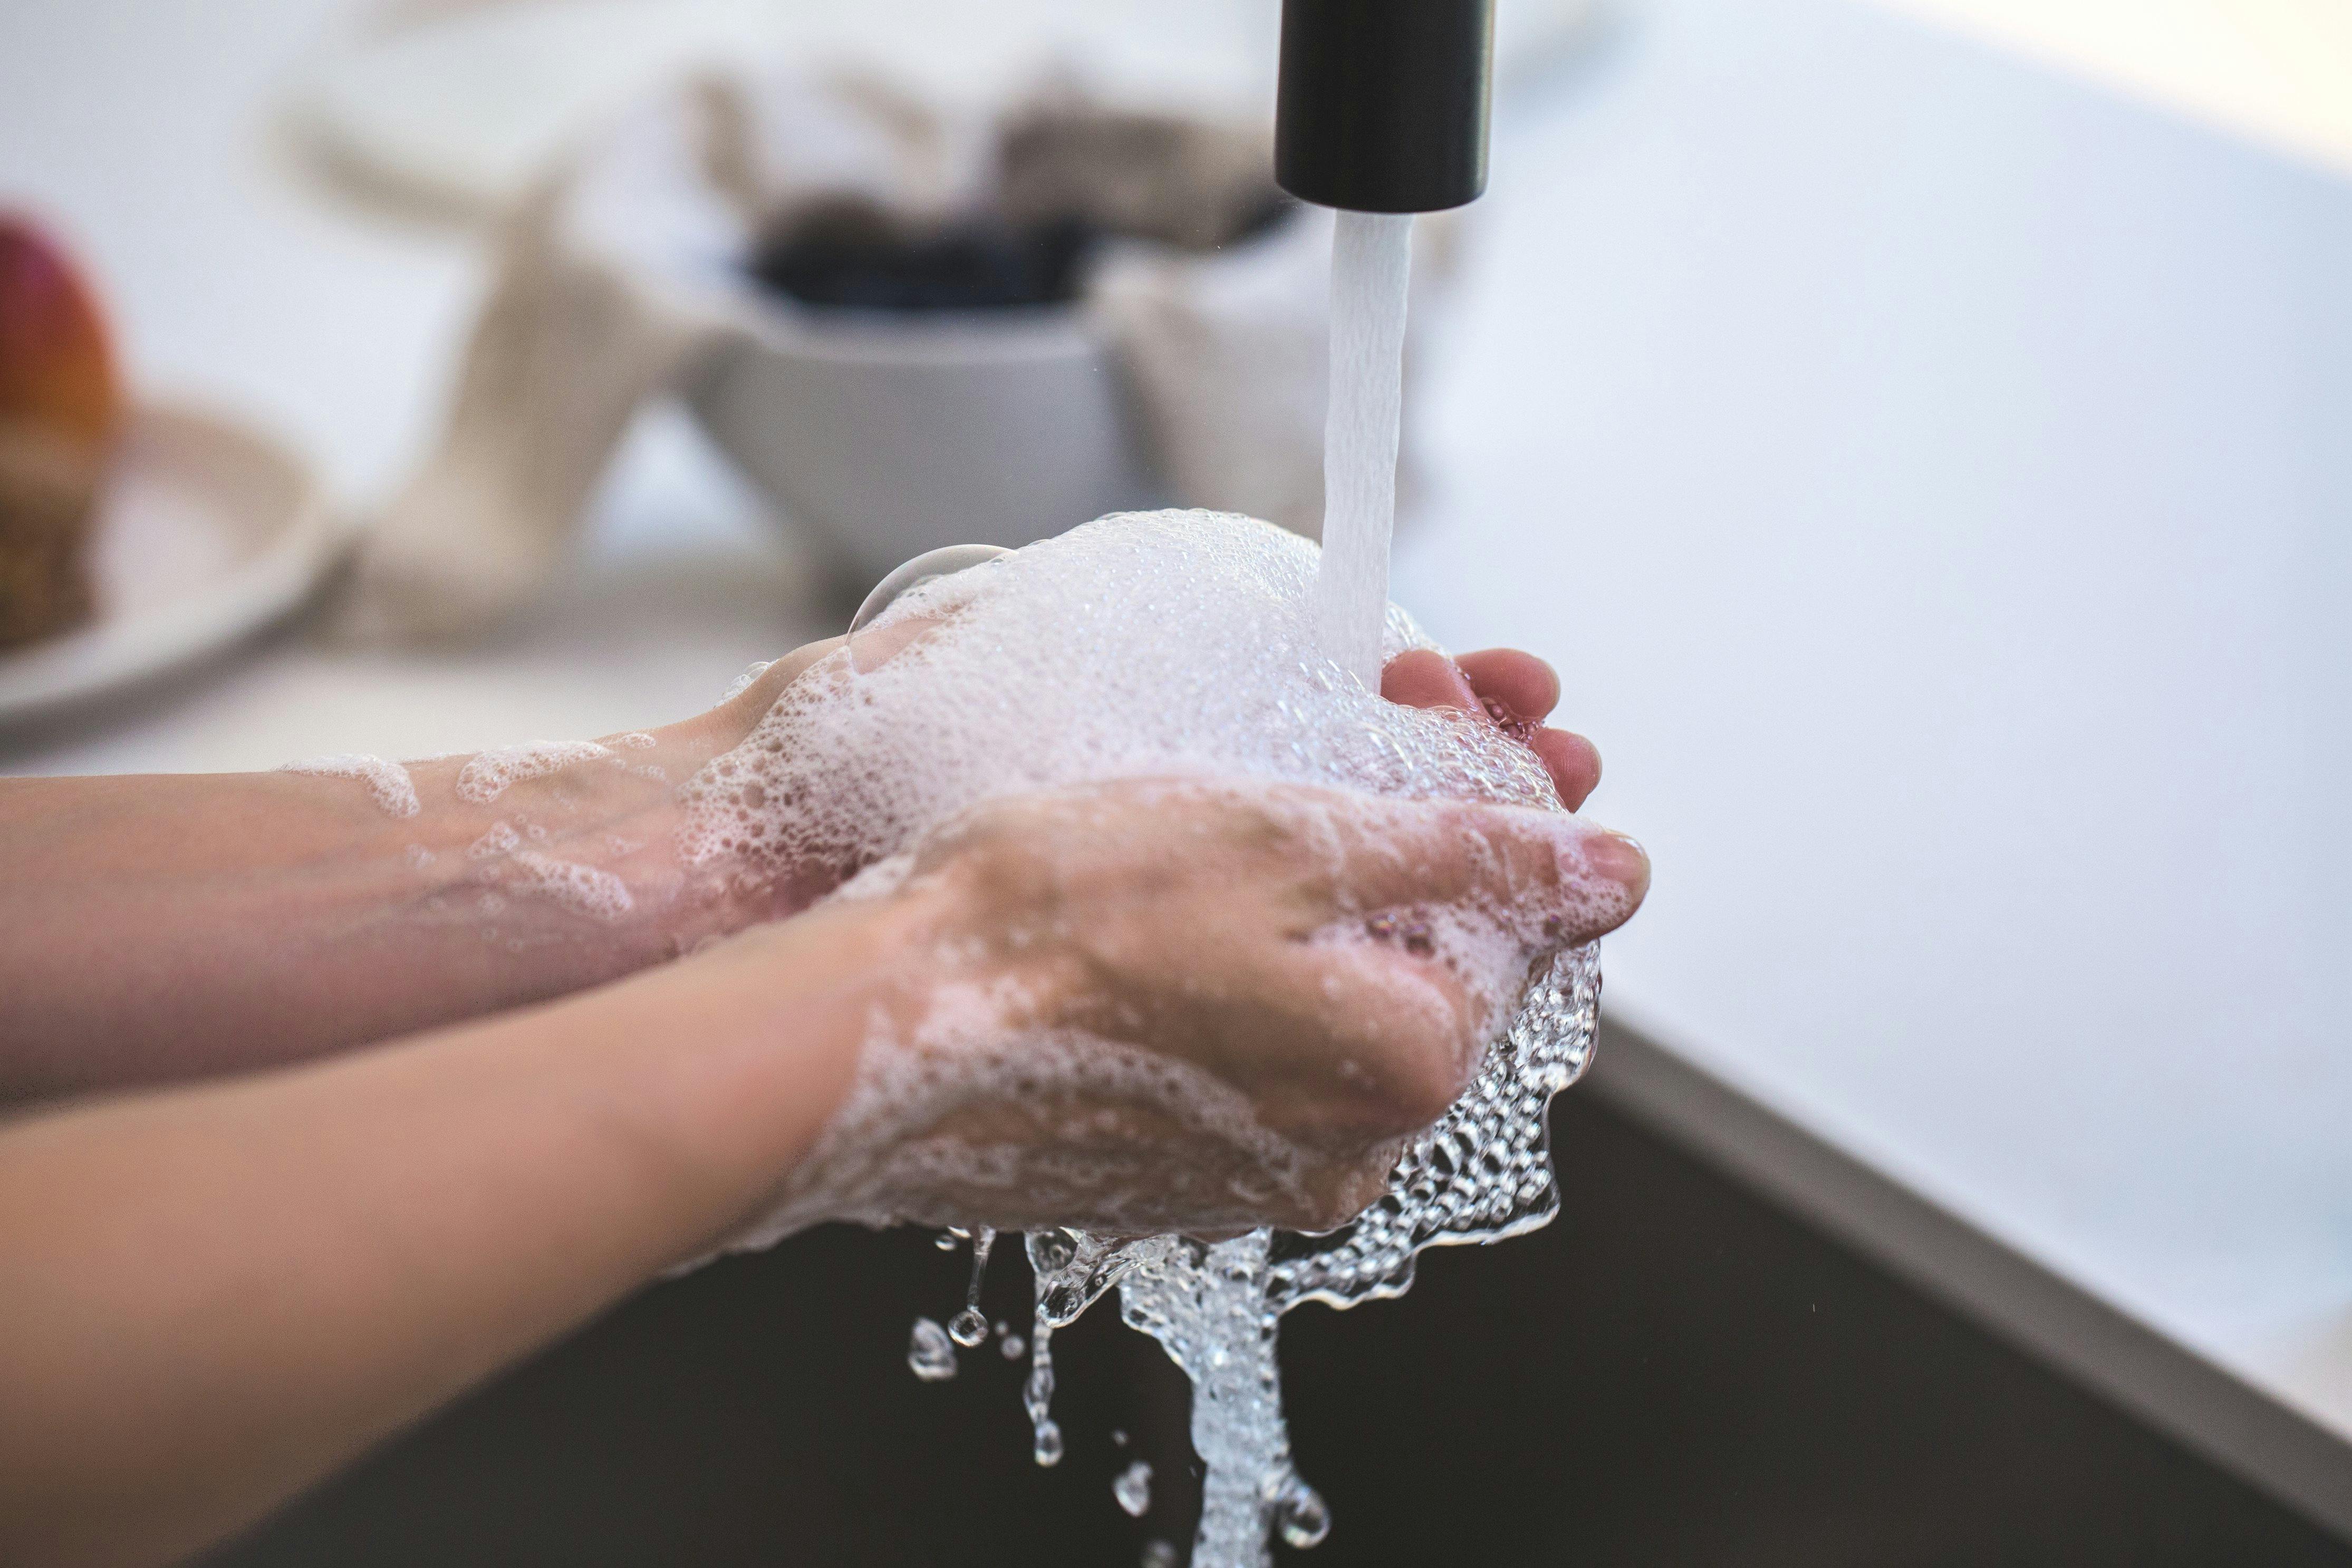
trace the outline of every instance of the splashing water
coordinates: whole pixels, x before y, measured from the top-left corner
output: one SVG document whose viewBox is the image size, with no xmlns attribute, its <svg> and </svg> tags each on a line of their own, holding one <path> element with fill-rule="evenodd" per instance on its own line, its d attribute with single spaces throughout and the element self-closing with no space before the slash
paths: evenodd
<svg viewBox="0 0 2352 1568">
<path fill-rule="evenodd" d="M 919 1317 L 914 1322 L 908 1357 L 908 1365 L 918 1378 L 927 1382 L 940 1382 L 954 1378 L 958 1369 L 958 1357 L 953 1344 L 940 1325 L 928 1317 Z"/>
<path fill-rule="evenodd" d="M 1412 1284 L 1415 1257 L 1427 1247 L 1494 1241 L 1541 1227 L 1556 1215 L 1560 1201 L 1548 1147 L 1547 1113 L 1551 1097 L 1580 1076 L 1590 1059 L 1601 991 L 1597 945 L 1563 953 L 1533 988 L 1507 1032 L 1491 1046 L 1478 1077 L 1442 1120 L 1407 1147 L 1382 1197 L 1349 1226 L 1324 1237 L 1289 1237 L 1261 1229 L 1215 1245 L 1170 1236 L 1122 1241 L 1061 1230 L 1048 1249 L 1031 1244 L 1041 1332 L 1072 1321 L 1110 1288 L 1118 1288 L 1122 1321 L 1154 1337 L 1193 1382 L 1192 1445 L 1206 1467 L 1201 1522 L 1192 1560 L 1196 1568 L 1244 1568 L 1269 1563 L 1269 1530 L 1295 1548 L 1313 1547 L 1328 1535 L 1329 1510 L 1294 1469 L 1282 1412 L 1276 1344 L 1280 1316 L 1307 1300 L 1340 1307 L 1402 1294 Z"/>
<path fill-rule="evenodd" d="M 1214 1245 L 1171 1236 L 1123 1240 L 1060 1228 L 1026 1237 L 1036 1302 L 1031 1371 L 1023 1392 L 1039 1465 L 1059 1462 L 1065 1438 L 1049 1413 L 1055 1383 L 1049 1338 L 1116 1287 L 1124 1322 L 1154 1337 L 1193 1384 L 1192 1444 L 1206 1468 L 1194 1568 L 1243 1568 L 1268 1563 L 1269 1531 L 1297 1549 L 1319 1544 L 1332 1525 L 1328 1506 L 1294 1468 L 1281 1404 L 1276 1343 L 1280 1316 L 1308 1300 L 1340 1307 L 1403 1294 L 1412 1284 L 1416 1256 L 1429 1247 L 1494 1241 L 1542 1227 L 1557 1214 L 1560 1201 L 1547 1140 L 1549 1101 L 1580 1075 L 1591 1059 L 1601 985 L 1597 944 L 1565 951 L 1530 991 L 1507 1032 L 1491 1045 L 1477 1078 L 1443 1118 L 1405 1149 L 1381 1197 L 1348 1226 L 1323 1237 L 1280 1236 L 1263 1228 Z M 948 1358 L 947 1373 L 916 1371 L 929 1379 L 953 1375 L 953 1350 L 938 1324 L 921 1318 L 915 1332 Z M 1149 1466 L 1140 1483 L 1139 1515 L 1149 1506 Z M 1117 1498 L 1125 1508 L 1133 1490 L 1122 1475 Z"/>
</svg>

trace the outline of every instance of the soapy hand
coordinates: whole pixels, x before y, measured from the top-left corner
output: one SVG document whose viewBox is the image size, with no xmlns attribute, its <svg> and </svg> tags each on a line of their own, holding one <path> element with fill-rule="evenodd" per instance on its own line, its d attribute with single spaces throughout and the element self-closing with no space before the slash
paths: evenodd
<svg viewBox="0 0 2352 1568">
<path fill-rule="evenodd" d="M 1454 803 L 1404 803 L 1307 787 L 1141 780 L 994 800 L 924 841 L 897 897 L 928 901 L 937 925 L 893 975 L 887 1012 L 898 1075 L 852 1103 L 786 1210 L 879 1220 L 898 1218 L 1013 1228 L 1067 1223 L 1116 1233 L 1331 1227 L 1377 1196 L 1404 1139 L 1433 1121 L 1459 1094 L 1539 962 L 1630 917 L 1647 888 L 1647 861 L 1633 842 L 1551 812 Z M 1583 737 L 1540 726 L 1559 699 L 1558 677 L 1534 655 L 1501 649 L 1454 659 L 1417 650 L 1390 663 L 1382 695 L 1405 706 L 1476 713 L 1532 749 L 1569 808 L 1581 806 L 1599 779 L 1599 756 Z M 839 646 L 826 643 L 782 660 L 737 699 L 729 723 L 749 728 L 793 680 Z M 928 633 L 929 623 L 902 622 L 859 636 L 848 649 L 860 672 L 877 669 Z"/>
<path fill-rule="evenodd" d="M 894 1040 L 914 1062 L 846 1115 L 845 1165 L 814 1179 L 839 1182 L 831 1213 L 1024 1228 L 1067 1223 L 1115 1233 L 1218 1233 L 1272 1222 L 1307 1230 L 1339 1224 L 1376 1196 L 1405 1138 L 1436 1119 L 1463 1090 L 1539 960 L 1619 925 L 1641 902 L 1649 871 L 1638 846 L 1557 813 L 1446 802 L 1391 802 L 1300 786 L 1132 780 L 990 802 L 925 843 L 897 898 L 929 901 L 934 934 L 896 972 L 885 1010 Z"/>
<path fill-rule="evenodd" d="M 1549 663 L 1516 649 L 1493 649 L 1450 657 L 1429 649 L 1413 649 L 1389 662 L 1382 674 L 1381 695 L 1400 705 L 1425 709 L 1450 708 L 1478 714 L 1517 738 L 1541 761 L 1568 810 L 1579 810 L 1601 780 L 1601 763 L 1596 747 L 1583 736 L 1541 725 L 1559 704 L 1559 680 Z M 924 638 L 938 622 L 912 618 L 877 627 L 852 639 L 834 638 L 803 645 L 770 664 L 726 703 L 696 719 L 659 733 L 704 758 L 725 750 L 745 739 L 794 680 L 845 646 L 860 673 L 876 669 Z M 801 880 L 775 904 L 774 913 L 788 913 L 830 890 L 830 880 Z"/>
<path fill-rule="evenodd" d="M 1393 702 L 1422 708 L 1450 707 L 1481 713 L 1525 744 L 1540 758 L 1569 810 L 1579 810 L 1600 781 L 1601 761 L 1592 743 L 1580 735 L 1540 726 L 1557 706 L 1560 690 L 1557 674 L 1541 659 L 1519 650 L 1499 649 L 1466 653 L 1454 658 L 1418 648 L 1399 655 L 1383 669 L 1381 694 Z"/>
</svg>

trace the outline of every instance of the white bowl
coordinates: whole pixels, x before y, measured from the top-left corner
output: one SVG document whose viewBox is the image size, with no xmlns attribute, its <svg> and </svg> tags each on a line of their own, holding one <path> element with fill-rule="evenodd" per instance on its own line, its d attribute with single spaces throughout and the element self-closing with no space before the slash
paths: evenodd
<svg viewBox="0 0 2352 1568">
<path fill-rule="evenodd" d="M 1020 546 L 1111 511 L 1160 504 L 1160 488 L 1133 434 L 1118 359 L 1076 308 L 1040 306 L 940 314 L 821 311 L 765 300 L 741 316 L 748 329 L 710 357 L 688 392 L 690 404 L 719 446 L 863 588 L 914 555 L 955 543 Z"/>
</svg>

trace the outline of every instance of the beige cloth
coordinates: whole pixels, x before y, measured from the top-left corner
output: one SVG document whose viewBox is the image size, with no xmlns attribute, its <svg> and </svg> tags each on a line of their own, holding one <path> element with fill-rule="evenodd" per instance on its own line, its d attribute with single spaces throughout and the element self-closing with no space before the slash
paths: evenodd
<svg viewBox="0 0 2352 1568">
<path fill-rule="evenodd" d="M 1122 235 L 1090 267 L 1082 304 L 1117 349 L 1147 456 L 1181 503 L 1252 513 L 1314 535 L 1320 524 L 1329 214 L 1299 207 L 1255 238 L 1205 250 L 1273 200 L 1268 127 L 1123 111 L 1060 87 L 992 114 L 956 114 L 866 77 L 704 79 L 643 107 L 579 150 L 502 226 L 494 284 L 473 333 L 441 441 L 363 541 L 340 622 L 363 641 L 412 642 L 465 638 L 530 600 L 559 561 L 616 445 L 643 402 L 674 387 L 763 306 L 740 267 L 760 232 L 809 204 L 856 194 L 911 220 L 987 207 L 1013 217 L 1074 213 Z M 1415 319 L 1442 275 L 1443 246 L 1423 245 L 1417 259 Z"/>
</svg>

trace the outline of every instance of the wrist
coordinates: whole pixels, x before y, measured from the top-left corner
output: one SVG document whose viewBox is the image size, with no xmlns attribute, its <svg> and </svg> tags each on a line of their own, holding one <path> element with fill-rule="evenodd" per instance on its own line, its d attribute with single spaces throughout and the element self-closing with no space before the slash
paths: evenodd
<svg viewBox="0 0 2352 1568">
<path fill-rule="evenodd" d="M 417 763 L 410 770 L 423 810 L 391 829 L 408 883 L 407 915 L 470 941 L 531 994 L 546 995 L 542 980 L 560 977 L 559 989 L 613 979 L 806 906 L 815 894 L 726 854 L 689 861 L 681 851 L 679 785 L 741 737 L 716 710 L 679 725 L 562 747 L 517 747 Z"/>
<path fill-rule="evenodd" d="M 668 1161 L 683 1176 L 691 1216 L 671 1232 L 686 1242 L 669 1264 L 702 1257 L 803 1203 L 809 1159 L 851 1093 L 868 1040 L 922 1012 L 929 988 L 925 978 L 949 923 L 937 889 L 914 887 L 882 897 L 845 900 L 740 933 L 680 964 L 645 974 L 617 988 L 564 1003 L 548 1018 L 604 1012 L 625 1061 L 626 1145 L 670 1150 Z M 831 1217 L 814 1210 L 794 1213 L 791 1228 Z"/>
</svg>

